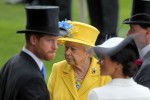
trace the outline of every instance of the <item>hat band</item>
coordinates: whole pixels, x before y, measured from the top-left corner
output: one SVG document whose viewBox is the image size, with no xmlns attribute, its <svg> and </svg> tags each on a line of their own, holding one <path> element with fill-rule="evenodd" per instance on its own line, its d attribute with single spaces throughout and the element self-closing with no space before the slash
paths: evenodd
<svg viewBox="0 0 150 100">
<path fill-rule="evenodd" d="M 26 26 L 26 29 L 29 30 L 33 30 L 46 32 L 51 33 L 59 33 L 59 28 L 58 27 L 44 26 Z"/>
<path fill-rule="evenodd" d="M 136 14 L 130 17 L 129 20 L 130 21 L 135 21 L 133 20 L 138 21 L 146 21 L 150 22 L 150 15 L 143 13 L 140 13 Z"/>
</svg>

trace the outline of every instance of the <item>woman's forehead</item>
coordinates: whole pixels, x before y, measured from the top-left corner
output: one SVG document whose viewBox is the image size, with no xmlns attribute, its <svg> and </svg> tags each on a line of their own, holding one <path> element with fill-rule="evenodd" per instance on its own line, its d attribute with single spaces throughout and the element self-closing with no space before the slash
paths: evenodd
<svg viewBox="0 0 150 100">
<path fill-rule="evenodd" d="M 72 42 L 66 41 L 65 44 L 65 46 L 69 46 L 76 47 L 83 47 L 83 44 L 78 43 L 74 42 Z"/>
</svg>

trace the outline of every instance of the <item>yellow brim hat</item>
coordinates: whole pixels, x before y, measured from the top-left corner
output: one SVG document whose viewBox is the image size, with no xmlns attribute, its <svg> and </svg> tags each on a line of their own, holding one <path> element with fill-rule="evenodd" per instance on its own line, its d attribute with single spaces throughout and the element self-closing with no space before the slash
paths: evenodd
<svg viewBox="0 0 150 100">
<path fill-rule="evenodd" d="M 95 46 L 95 44 L 97 37 L 100 32 L 94 27 L 90 25 L 84 23 L 72 21 L 65 21 L 69 24 L 67 25 L 71 25 L 70 29 L 68 29 L 68 34 L 64 35 L 64 37 L 59 37 L 58 42 L 60 44 L 64 44 L 66 41 L 79 43 L 91 46 Z"/>
</svg>

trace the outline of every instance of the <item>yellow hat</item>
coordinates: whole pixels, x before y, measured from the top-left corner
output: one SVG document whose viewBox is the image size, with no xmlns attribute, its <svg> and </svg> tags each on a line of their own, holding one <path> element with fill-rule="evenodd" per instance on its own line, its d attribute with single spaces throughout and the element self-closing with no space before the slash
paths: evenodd
<svg viewBox="0 0 150 100">
<path fill-rule="evenodd" d="M 63 22 L 59 22 L 59 27 L 61 28 L 65 28 L 63 29 L 68 30 L 68 33 L 63 36 L 65 37 L 61 37 L 58 39 L 58 43 L 62 44 L 66 43 L 64 42 L 67 41 L 79 43 L 91 46 L 95 46 L 95 44 L 97 37 L 100 32 L 94 27 L 90 25 L 84 23 L 72 21 L 61 21 Z"/>
</svg>

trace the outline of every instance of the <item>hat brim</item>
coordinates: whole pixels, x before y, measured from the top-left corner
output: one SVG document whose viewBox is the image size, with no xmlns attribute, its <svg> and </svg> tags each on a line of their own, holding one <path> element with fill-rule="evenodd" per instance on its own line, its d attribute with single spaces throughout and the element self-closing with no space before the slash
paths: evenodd
<svg viewBox="0 0 150 100">
<path fill-rule="evenodd" d="M 124 20 L 123 23 L 124 24 L 139 24 L 146 25 L 150 25 L 150 22 L 144 21 L 132 21 L 128 18 Z"/>
<path fill-rule="evenodd" d="M 64 44 L 67 40 L 69 42 L 73 42 L 82 44 L 87 45 L 92 47 L 96 45 L 93 45 L 84 41 L 73 38 L 71 38 L 67 37 L 69 38 L 65 37 L 64 38 L 62 37 L 58 39 L 58 43 L 60 44 Z"/>
<path fill-rule="evenodd" d="M 110 39 L 112 39 L 112 41 L 108 41 L 108 40 L 103 43 L 103 44 L 93 47 L 93 49 L 97 57 L 100 58 L 102 54 L 103 55 L 107 55 L 111 56 L 117 52 L 117 51 L 121 49 L 121 47 L 123 46 L 119 44 L 123 41 L 123 38 L 117 38 L 115 37 Z M 116 44 L 116 46 L 111 47 L 110 48 L 111 44 Z M 113 40 L 117 39 L 116 40 L 116 41 Z M 120 45 L 121 46 L 120 48 L 119 45 Z"/>
<path fill-rule="evenodd" d="M 120 39 L 118 44 L 115 44 L 117 45 L 113 47 L 109 47 L 105 45 L 105 42 L 102 44 L 98 46 L 93 47 L 93 49 L 97 57 L 99 58 L 102 56 L 100 55 L 105 55 L 112 56 L 116 54 L 116 53 L 120 51 L 126 46 L 129 44 L 134 45 L 136 48 L 135 40 L 134 42 L 133 36 L 130 36 L 125 39 L 120 40 L 122 39 Z M 106 43 L 108 41 L 107 39 Z"/>
<path fill-rule="evenodd" d="M 58 33 L 51 32 L 47 32 L 34 30 L 20 30 L 16 32 L 20 34 L 21 32 L 22 34 L 27 33 L 32 33 L 43 34 L 47 34 L 57 36 L 61 36 L 60 32 L 61 33 L 62 30 L 63 32 L 65 31 L 60 29 Z"/>
</svg>

